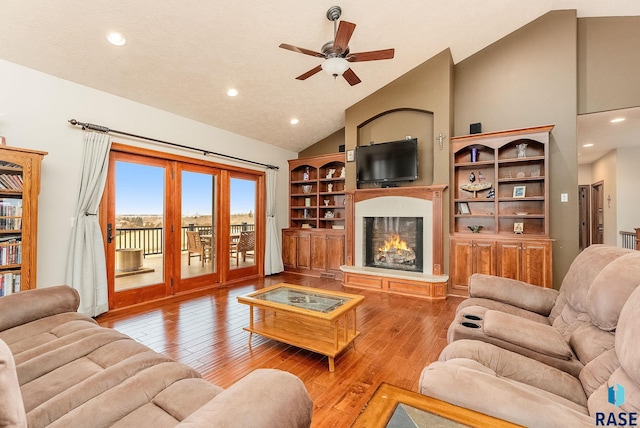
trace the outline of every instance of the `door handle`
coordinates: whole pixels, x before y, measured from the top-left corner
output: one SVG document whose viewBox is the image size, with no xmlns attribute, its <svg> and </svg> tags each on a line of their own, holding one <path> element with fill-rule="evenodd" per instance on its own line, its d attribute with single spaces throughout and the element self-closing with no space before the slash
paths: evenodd
<svg viewBox="0 0 640 428">
<path fill-rule="evenodd" d="M 114 236 L 112 235 L 113 231 L 113 227 L 111 223 L 110 223 L 108 224 L 107 225 L 107 243 L 112 243 Z"/>
</svg>

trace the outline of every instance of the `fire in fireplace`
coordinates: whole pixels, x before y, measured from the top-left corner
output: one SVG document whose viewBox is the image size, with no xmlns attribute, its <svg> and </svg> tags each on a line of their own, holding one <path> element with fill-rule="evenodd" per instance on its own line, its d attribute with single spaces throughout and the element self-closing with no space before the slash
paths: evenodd
<svg viewBox="0 0 640 428">
<path fill-rule="evenodd" d="M 423 272 L 423 217 L 364 217 L 364 266 L 410 271 Z"/>
</svg>

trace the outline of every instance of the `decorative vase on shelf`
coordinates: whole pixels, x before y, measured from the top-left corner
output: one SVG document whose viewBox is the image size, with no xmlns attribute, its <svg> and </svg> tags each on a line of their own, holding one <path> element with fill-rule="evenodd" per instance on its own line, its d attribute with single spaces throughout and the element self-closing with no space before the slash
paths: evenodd
<svg viewBox="0 0 640 428">
<path fill-rule="evenodd" d="M 483 227 L 482 225 L 469 225 L 471 226 L 467 226 L 472 232 L 473 233 L 479 233 L 480 231 Z"/>
<path fill-rule="evenodd" d="M 522 143 L 517 145 L 516 144 L 517 152 L 517 158 L 523 158 L 527 157 L 526 151 L 527 147 L 527 143 Z"/>
</svg>

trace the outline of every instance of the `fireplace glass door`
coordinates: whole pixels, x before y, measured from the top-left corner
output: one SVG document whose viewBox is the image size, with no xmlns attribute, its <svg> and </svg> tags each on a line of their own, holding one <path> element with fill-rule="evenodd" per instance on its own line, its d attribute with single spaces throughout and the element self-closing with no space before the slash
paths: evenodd
<svg viewBox="0 0 640 428">
<path fill-rule="evenodd" d="M 423 217 L 364 217 L 364 266 L 408 271 L 423 272 Z"/>
</svg>

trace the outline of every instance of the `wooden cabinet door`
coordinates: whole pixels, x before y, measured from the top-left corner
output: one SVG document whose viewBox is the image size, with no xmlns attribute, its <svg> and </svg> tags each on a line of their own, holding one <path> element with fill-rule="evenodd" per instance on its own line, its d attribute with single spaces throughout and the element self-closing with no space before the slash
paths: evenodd
<svg viewBox="0 0 640 428">
<path fill-rule="evenodd" d="M 450 250 L 451 254 L 450 259 L 450 271 L 451 287 L 458 289 L 466 289 L 468 286 L 468 280 L 473 272 L 473 260 L 472 256 L 473 252 L 473 241 L 464 239 L 455 239 L 450 241 Z"/>
<path fill-rule="evenodd" d="M 548 242 L 532 242 L 522 242 L 522 280 L 528 283 L 547 288 L 552 287 L 551 269 L 551 244 Z"/>
<path fill-rule="evenodd" d="M 478 273 L 490 275 L 495 275 L 495 245 L 494 241 L 485 241 L 475 240 L 473 243 L 473 273 Z"/>
<path fill-rule="evenodd" d="M 328 235 L 326 242 L 326 255 L 327 253 L 326 266 L 327 270 L 332 271 L 340 271 L 340 267 L 346 263 L 345 246 L 345 235 Z"/>
<path fill-rule="evenodd" d="M 497 262 L 497 276 L 519 280 L 522 280 L 522 243 L 518 241 L 519 242 L 498 242 L 497 247 L 498 245 L 497 253 L 498 251 Z"/>
<path fill-rule="evenodd" d="M 316 270 L 325 271 L 327 264 L 327 237 L 323 232 L 322 234 L 314 233 L 311 237 L 311 249 L 310 268 Z"/>
<path fill-rule="evenodd" d="M 298 233 L 297 245 L 296 266 L 298 268 L 302 268 L 311 269 L 311 233 Z"/>
<path fill-rule="evenodd" d="M 282 245 L 282 249 L 283 263 L 285 268 L 296 268 L 297 248 L 297 234 L 294 232 L 283 231 Z"/>
</svg>

